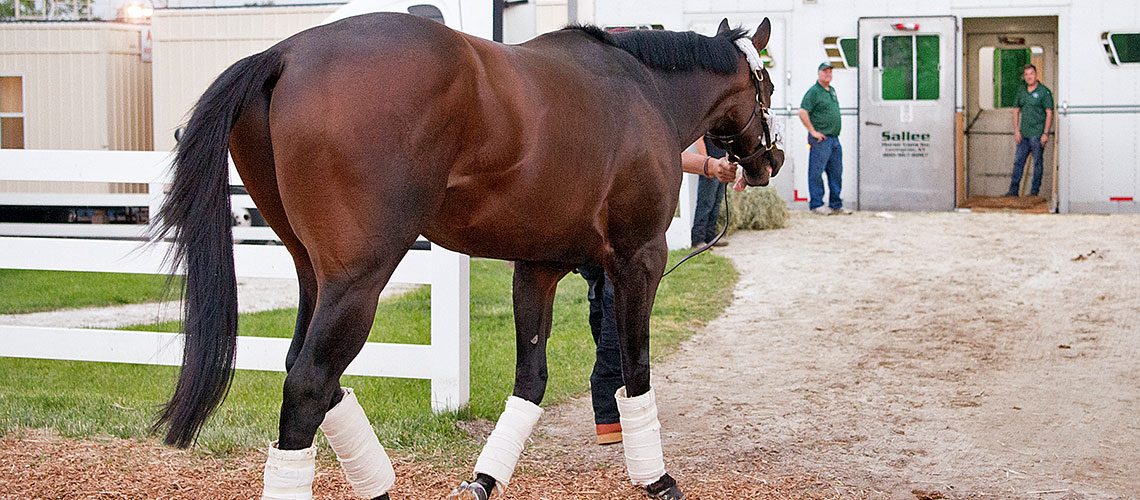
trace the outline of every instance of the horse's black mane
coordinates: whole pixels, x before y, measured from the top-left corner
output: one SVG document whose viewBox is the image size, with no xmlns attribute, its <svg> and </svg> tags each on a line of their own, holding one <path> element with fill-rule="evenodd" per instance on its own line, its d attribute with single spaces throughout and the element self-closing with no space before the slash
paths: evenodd
<svg viewBox="0 0 1140 500">
<path fill-rule="evenodd" d="M 700 69 L 722 74 L 731 74 L 737 70 L 739 52 L 732 42 L 747 35 L 747 30 L 738 27 L 719 34 L 713 37 L 707 37 L 694 32 L 677 32 L 658 30 L 633 30 L 617 33 L 610 33 L 594 25 L 571 25 L 564 29 L 582 31 L 601 42 L 624 50 L 651 68 L 665 70 L 689 70 Z"/>
</svg>

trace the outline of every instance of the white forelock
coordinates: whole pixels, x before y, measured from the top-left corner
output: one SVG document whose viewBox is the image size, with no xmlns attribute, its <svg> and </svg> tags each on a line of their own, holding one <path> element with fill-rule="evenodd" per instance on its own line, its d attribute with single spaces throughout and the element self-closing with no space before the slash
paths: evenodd
<svg viewBox="0 0 1140 500">
<path fill-rule="evenodd" d="M 759 54 L 753 45 L 751 39 L 747 37 L 743 37 L 735 40 L 734 43 L 745 55 L 750 67 L 754 71 L 759 71 L 764 67 Z"/>
</svg>

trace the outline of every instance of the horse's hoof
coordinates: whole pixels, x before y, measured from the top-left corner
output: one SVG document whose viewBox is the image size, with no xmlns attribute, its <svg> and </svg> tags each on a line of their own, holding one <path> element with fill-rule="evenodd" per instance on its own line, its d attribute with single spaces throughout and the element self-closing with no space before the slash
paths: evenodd
<svg viewBox="0 0 1140 500">
<path fill-rule="evenodd" d="M 674 485 L 662 491 L 656 493 L 652 493 L 647 490 L 650 498 L 665 500 L 682 500 L 686 497 L 678 486 Z"/>
<path fill-rule="evenodd" d="M 489 495 L 482 485 L 476 482 L 473 483 L 463 482 L 448 495 L 447 500 L 487 500 Z"/>
<path fill-rule="evenodd" d="M 686 497 L 673 478 L 666 474 L 657 481 L 645 487 L 645 491 L 650 498 L 665 500 L 682 500 Z"/>
</svg>

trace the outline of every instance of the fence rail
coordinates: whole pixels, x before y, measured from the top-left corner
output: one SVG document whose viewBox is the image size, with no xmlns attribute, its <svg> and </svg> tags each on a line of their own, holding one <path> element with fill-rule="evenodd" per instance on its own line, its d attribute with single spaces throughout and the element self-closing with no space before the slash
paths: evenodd
<svg viewBox="0 0 1140 500">
<path fill-rule="evenodd" d="M 469 257 L 433 245 L 429 251 L 409 251 L 392 276 L 391 282 L 431 285 L 431 343 L 426 345 L 368 343 L 345 373 L 355 375 L 431 379 L 431 407 L 437 411 L 454 411 L 468 403 L 470 386 L 469 309 Z M 170 155 L 166 153 L 140 152 L 1 150 L 0 155 L 0 181 L 135 183 L 148 184 L 148 194 L 55 193 L 48 197 L 26 193 L 0 195 L 0 203 L 39 205 L 119 205 L 121 201 L 148 207 L 153 215 L 163 200 Z M 129 239 L 142 237 L 143 227 L 126 225 L 0 224 L 0 268 L 17 269 L 162 274 L 163 258 L 170 244 L 163 242 L 145 246 Z M 167 333 L 0 325 L 0 356 L 49 359 L 165 365 L 181 365 L 181 336 Z M 233 247 L 237 277 L 297 279 L 290 255 L 282 246 L 237 244 Z M 245 369 L 283 371 L 289 338 L 238 337 L 237 368 Z M 235 227 L 235 240 L 275 239 L 268 227 Z M 231 165 L 231 184 L 239 179 Z"/>
</svg>

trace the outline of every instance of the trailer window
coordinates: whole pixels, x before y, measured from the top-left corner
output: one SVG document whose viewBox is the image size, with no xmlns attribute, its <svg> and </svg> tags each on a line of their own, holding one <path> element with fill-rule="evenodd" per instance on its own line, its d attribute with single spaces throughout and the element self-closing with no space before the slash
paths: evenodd
<svg viewBox="0 0 1140 500">
<path fill-rule="evenodd" d="M 897 100 L 938 100 L 940 92 L 940 44 L 938 35 L 914 35 L 898 36 L 892 35 L 879 38 L 874 59 L 880 66 L 880 80 L 881 98 L 888 101 Z"/>
<path fill-rule="evenodd" d="M 1111 63 L 1115 65 L 1135 63 L 1140 63 L 1140 33 L 1118 33 L 1106 32 L 1102 34 L 1102 40 Z"/>
<path fill-rule="evenodd" d="M 1025 86 L 1023 76 L 1025 64 L 1033 64 L 1038 67 L 1039 79 L 1045 70 L 1043 66 L 1044 49 L 1040 46 L 1032 46 L 1028 48 L 1015 48 L 981 47 L 978 53 L 978 103 L 981 110 L 988 110 L 1015 107 L 1018 91 Z"/>
<path fill-rule="evenodd" d="M 445 19 L 440 9 L 434 5 L 424 4 L 414 5 L 408 7 L 408 13 L 414 15 L 436 21 L 442 24 L 445 24 Z"/>
<path fill-rule="evenodd" d="M 0 148 L 7 149 L 24 149 L 24 119 L 23 100 L 22 77 L 16 76 L 0 77 Z"/>
<path fill-rule="evenodd" d="M 1015 107 L 1018 93 L 1021 88 L 1025 87 L 1023 76 L 1025 65 L 1030 63 L 1030 49 L 1003 49 L 997 48 L 994 52 L 992 63 L 994 67 L 994 108 Z"/>
<path fill-rule="evenodd" d="M 856 38 L 833 37 L 825 37 L 823 41 L 826 56 L 835 69 L 854 68 L 858 68 L 858 47 Z"/>
</svg>

